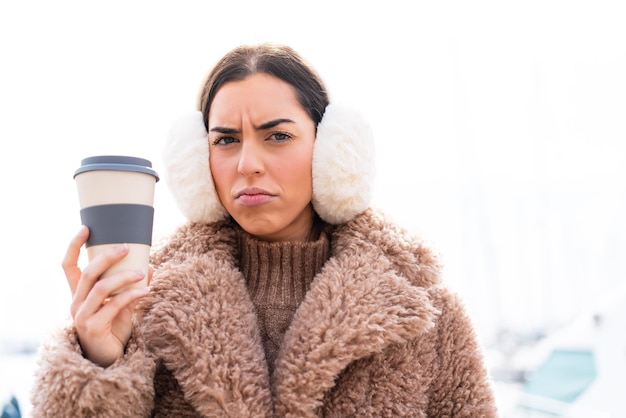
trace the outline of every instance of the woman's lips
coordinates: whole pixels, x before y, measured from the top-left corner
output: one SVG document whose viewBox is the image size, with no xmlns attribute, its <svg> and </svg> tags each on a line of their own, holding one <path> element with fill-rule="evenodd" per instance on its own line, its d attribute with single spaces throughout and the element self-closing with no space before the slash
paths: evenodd
<svg viewBox="0 0 626 418">
<path fill-rule="evenodd" d="M 275 199 L 277 197 L 264 189 L 256 188 L 246 188 L 239 191 L 235 194 L 235 201 L 240 204 L 244 206 L 255 206 L 267 203 Z"/>
</svg>

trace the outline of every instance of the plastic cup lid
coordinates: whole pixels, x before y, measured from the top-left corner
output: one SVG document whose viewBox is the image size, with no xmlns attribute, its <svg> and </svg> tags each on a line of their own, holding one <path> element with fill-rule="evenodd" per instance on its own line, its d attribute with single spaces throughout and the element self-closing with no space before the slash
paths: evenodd
<svg viewBox="0 0 626 418">
<path fill-rule="evenodd" d="M 75 171 L 74 176 L 75 177 L 79 174 L 90 171 L 102 170 L 139 172 L 151 175 L 155 177 L 157 182 L 159 179 L 158 174 L 152 168 L 152 164 L 149 160 L 141 158 L 129 156 L 111 155 L 102 155 L 84 158 L 81 162 L 81 166 Z"/>
</svg>

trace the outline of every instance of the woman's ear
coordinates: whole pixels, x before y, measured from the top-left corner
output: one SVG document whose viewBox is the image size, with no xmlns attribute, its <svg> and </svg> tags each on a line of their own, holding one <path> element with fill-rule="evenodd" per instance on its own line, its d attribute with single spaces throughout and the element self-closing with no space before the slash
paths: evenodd
<svg viewBox="0 0 626 418">
<path fill-rule="evenodd" d="M 201 112 L 197 111 L 181 116 L 173 123 L 167 135 L 166 142 L 163 152 L 163 159 L 165 171 L 165 180 L 173 197 L 180 211 L 189 221 L 203 223 L 210 223 L 226 219 L 228 214 L 219 199 L 213 181 L 209 164 L 209 154 L 208 135 L 203 120 Z"/>
<path fill-rule="evenodd" d="M 341 224 L 350 220 L 367 209 L 372 199 L 375 173 L 375 149 L 373 136 L 368 123 L 355 109 L 331 104 L 326 107 L 325 113 L 317 128 L 316 142 L 314 146 L 312 171 L 313 179 L 313 193 L 312 202 L 315 210 L 322 219 L 331 224 Z"/>
</svg>

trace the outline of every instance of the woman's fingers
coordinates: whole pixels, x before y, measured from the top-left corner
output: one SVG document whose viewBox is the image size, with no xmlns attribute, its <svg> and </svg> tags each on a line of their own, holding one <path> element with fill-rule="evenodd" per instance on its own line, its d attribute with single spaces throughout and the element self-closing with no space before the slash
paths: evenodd
<svg viewBox="0 0 626 418">
<path fill-rule="evenodd" d="M 90 314 L 82 308 L 78 314 L 75 324 L 81 346 L 87 358 L 101 366 L 106 367 L 122 356 L 126 345 L 131 335 L 132 329 L 132 311 L 138 299 L 148 293 L 148 287 L 138 288 L 131 287 L 113 296 L 104 303 L 96 313 Z"/>
<path fill-rule="evenodd" d="M 81 307 L 76 315 L 75 322 L 80 335 L 89 339 L 94 339 L 103 338 L 110 333 L 117 334 L 121 333 L 124 335 L 115 335 L 123 345 L 128 337 L 127 332 L 130 328 L 131 321 L 130 314 L 135 301 L 148 293 L 148 288 L 129 288 L 121 292 L 110 298 L 104 303 L 100 304 L 95 311 L 89 299 Z M 121 323 L 117 324 L 116 318 L 127 308 L 127 318 L 121 318 Z M 99 291 L 95 287 L 93 291 Z"/>
<path fill-rule="evenodd" d="M 103 273 L 118 261 L 127 255 L 129 250 L 127 244 L 120 244 L 110 249 L 95 257 L 83 270 L 81 276 L 74 293 L 74 300 L 73 304 L 82 304 L 83 302 L 99 280 Z M 106 293 L 103 297 L 99 304 L 109 295 Z"/>
<path fill-rule="evenodd" d="M 132 325 L 132 312 L 138 300 L 149 292 L 149 288 L 132 286 L 144 279 L 145 271 L 121 271 L 102 277 L 105 272 L 128 254 L 129 248 L 127 244 L 122 244 L 111 247 L 92 259 L 82 271 L 78 265 L 81 248 L 88 241 L 89 229 L 83 226 L 70 243 L 62 262 L 62 266 L 73 296 L 70 309 L 83 351 L 87 357 L 98 364 L 109 365 L 120 356 L 130 336 Z M 151 282 L 154 270 L 149 266 L 146 281 Z"/>
<path fill-rule="evenodd" d="M 71 290 L 73 296 L 75 292 L 82 273 L 78 265 L 78 261 L 82 245 L 86 242 L 90 232 L 86 226 L 82 226 L 78 233 L 73 238 L 70 242 L 63 260 L 62 263 L 62 267 Z"/>
<path fill-rule="evenodd" d="M 125 309 L 128 316 L 128 322 L 130 325 L 130 316 L 138 300 L 149 293 L 149 287 L 136 287 L 127 289 L 109 299 L 107 303 L 103 305 L 97 315 L 101 315 L 103 320 L 111 322 L 115 318 Z M 114 323 L 112 331 L 117 337 L 117 330 Z"/>
<path fill-rule="evenodd" d="M 104 271 L 100 270 L 101 266 L 96 265 L 99 261 L 97 256 L 84 271 L 76 293 L 72 302 L 71 309 L 72 315 L 76 321 L 80 321 L 91 316 L 100 310 L 104 304 L 112 298 L 111 295 L 115 292 L 126 286 L 131 285 L 141 280 L 144 276 L 143 271 L 122 271 L 102 279 L 99 278 Z M 105 259 L 107 254 L 101 254 Z M 93 271 L 88 270 L 93 266 Z"/>
</svg>

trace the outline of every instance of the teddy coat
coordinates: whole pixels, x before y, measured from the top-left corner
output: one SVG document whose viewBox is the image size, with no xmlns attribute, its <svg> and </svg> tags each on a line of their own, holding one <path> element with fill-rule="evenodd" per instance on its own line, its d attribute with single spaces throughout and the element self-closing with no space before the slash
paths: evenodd
<svg viewBox="0 0 626 418">
<path fill-rule="evenodd" d="M 32 398 L 34 416 L 65 417 L 359 417 L 497 417 L 492 389 L 473 327 L 459 298 L 441 283 L 439 264 L 429 248 L 371 208 L 348 223 L 337 227 L 331 235 L 331 256 L 313 282 L 287 330 L 270 380 L 253 305 L 237 263 L 236 226 L 228 221 L 211 224 L 189 223 L 178 228 L 169 241 L 152 255 L 155 268 L 151 293 L 138 304 L 133 333 L 124 356 L 105 369 L 83 358 L 73 327 L 65 327 L 42 346 Z"/>
</svg>

